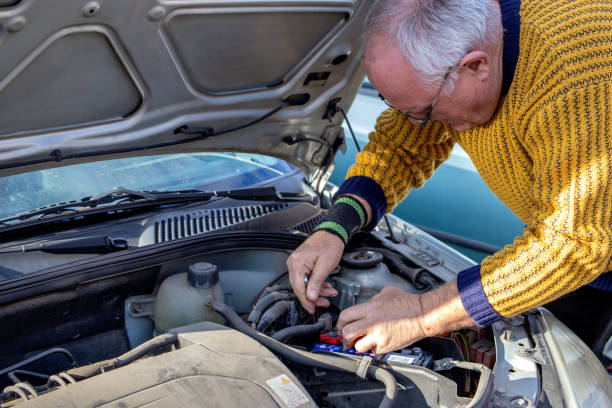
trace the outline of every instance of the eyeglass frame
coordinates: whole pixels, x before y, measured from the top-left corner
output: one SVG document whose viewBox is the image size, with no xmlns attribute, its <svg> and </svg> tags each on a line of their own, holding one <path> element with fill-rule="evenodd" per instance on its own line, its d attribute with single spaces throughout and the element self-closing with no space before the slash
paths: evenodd
<svg viewBox="0 0 612 408">
<path fill-rule="evenodd" d="M 419 119 L 414 117 L 408 113 L 400 110 L 396 108 L 385 99 L 382 94 L 378 93 L 379 98 L 388 106 L 396 110 L 406 116 L 411 120 L 418 123 L 423 128 L 428 122 L 430 118 L 436 103 L 450 74 L 451 70 L 456 66 L 449 67 L 444 76 L 441 84 L 430 106 L 427 111 L 424 119 Z"/>
</svg>

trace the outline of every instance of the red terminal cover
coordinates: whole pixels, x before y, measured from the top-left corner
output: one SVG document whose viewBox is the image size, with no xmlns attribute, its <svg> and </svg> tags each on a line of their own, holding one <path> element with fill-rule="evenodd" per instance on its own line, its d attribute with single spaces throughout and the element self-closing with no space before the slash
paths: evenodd
<svg viewBox="0 0 612 408">
<path fill-rule="evenodd" d="M 342 345 L 342 337 L 341 335 L 331 336 L 326 333 L 322 333 L 324 334 L 320 334 L 320 342 L 323 343 L 337 345 Z"/>
</svg>

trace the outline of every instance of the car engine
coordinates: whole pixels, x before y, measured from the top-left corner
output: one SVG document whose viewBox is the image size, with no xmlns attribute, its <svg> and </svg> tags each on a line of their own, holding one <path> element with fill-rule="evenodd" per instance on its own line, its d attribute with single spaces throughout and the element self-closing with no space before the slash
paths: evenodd
<svg viewBox="0 0 612 408">
<path fill-rule="evenodd" d="M 291 289 L 286 268 L 286 260 L 291 251 L 270 246 L 258 247 L 252 242 L 244 248 L 228 248 L 180 258 L 106 279 L 92 281 L 48 295 L 7 306 L 0 313 L 0 323 L 15 330 L 22 343 L 7 342 L 0 372 L 3 390 L 0 399 L 0 407 L 15 406 L 27 401 L 27 406 L 55 407 L 114 406 L 118 407 L 153 406 L 157 407 L 196 406 L 322 406 L 333 407 L 378 406 L 388 392 L 388 386 L 367 375 L 369 369 L 389 371 L 396 382 L 395 402 L 412 406 L 462 406 L 482 397 L 486 377 L 495 357 L 489 333 L 476 330 L 441 334 L 384 356 L 344 349 L 335 325 L 341 311 L 353 305 L 366 302 L 388 284 L 412 293 L 419 293 L 443 284 L 438 277 L 397 252 L 364 238 L 347 249 L 339 266 L 327 279 L 338 292 L 329 308 L 318 308 L 313 316 L 303 309 Z M 492 358 L 486 365 L 469 363 L 470 342 L 487 345 Z M 334 367 L 334 358 L 369 365 L 361 375 Z M 310 357 L 332 362 L 308 364 Z M 39 314 L 49 318 L 23 320 Z"/>
</svg>

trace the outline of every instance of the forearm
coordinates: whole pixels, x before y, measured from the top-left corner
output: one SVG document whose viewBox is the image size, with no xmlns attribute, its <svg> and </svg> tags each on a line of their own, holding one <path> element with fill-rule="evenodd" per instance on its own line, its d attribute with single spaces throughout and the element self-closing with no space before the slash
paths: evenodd
<svg viewBox="0 0 612 408">
<path fill-rule="evenodd" d="M 448 331 L 475 325 L 474 321 L 470 317 L 463 305 L 457 286 L 457 281 L 454 280 L 441 287 L 426 293 L 420 296 L 422 315 L 420 322 L 423 331 L 427 337 L 438 335 Z"/>
<path fill-rule="evenodd" d="M 347 196 L 349 196 L 353 198 L 361 203 L 365 210 L 367 215 L 367 219 L 364 225 L 364 226 L 368 226 L 369 224 L 372 220 L 372 209 L 368 202 L 363 198 L 357 195 L 353 194 L 347 194 Z"/>
</svg>

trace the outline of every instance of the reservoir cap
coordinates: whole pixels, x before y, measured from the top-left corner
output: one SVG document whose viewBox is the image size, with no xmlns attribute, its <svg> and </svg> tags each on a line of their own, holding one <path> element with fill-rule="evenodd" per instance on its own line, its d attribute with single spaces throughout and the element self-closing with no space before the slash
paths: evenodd
<svg viewBox="0 0 612 408">
<path fill-rule="evenodd" d="M 209 288 L 215 285 L 219 281 L 218 266 L 207 262 L 199 262 L 189 266 L 189 270 L 188 272 L 187 279 L 190 285 L 196 288 Z"/>
</svg>

